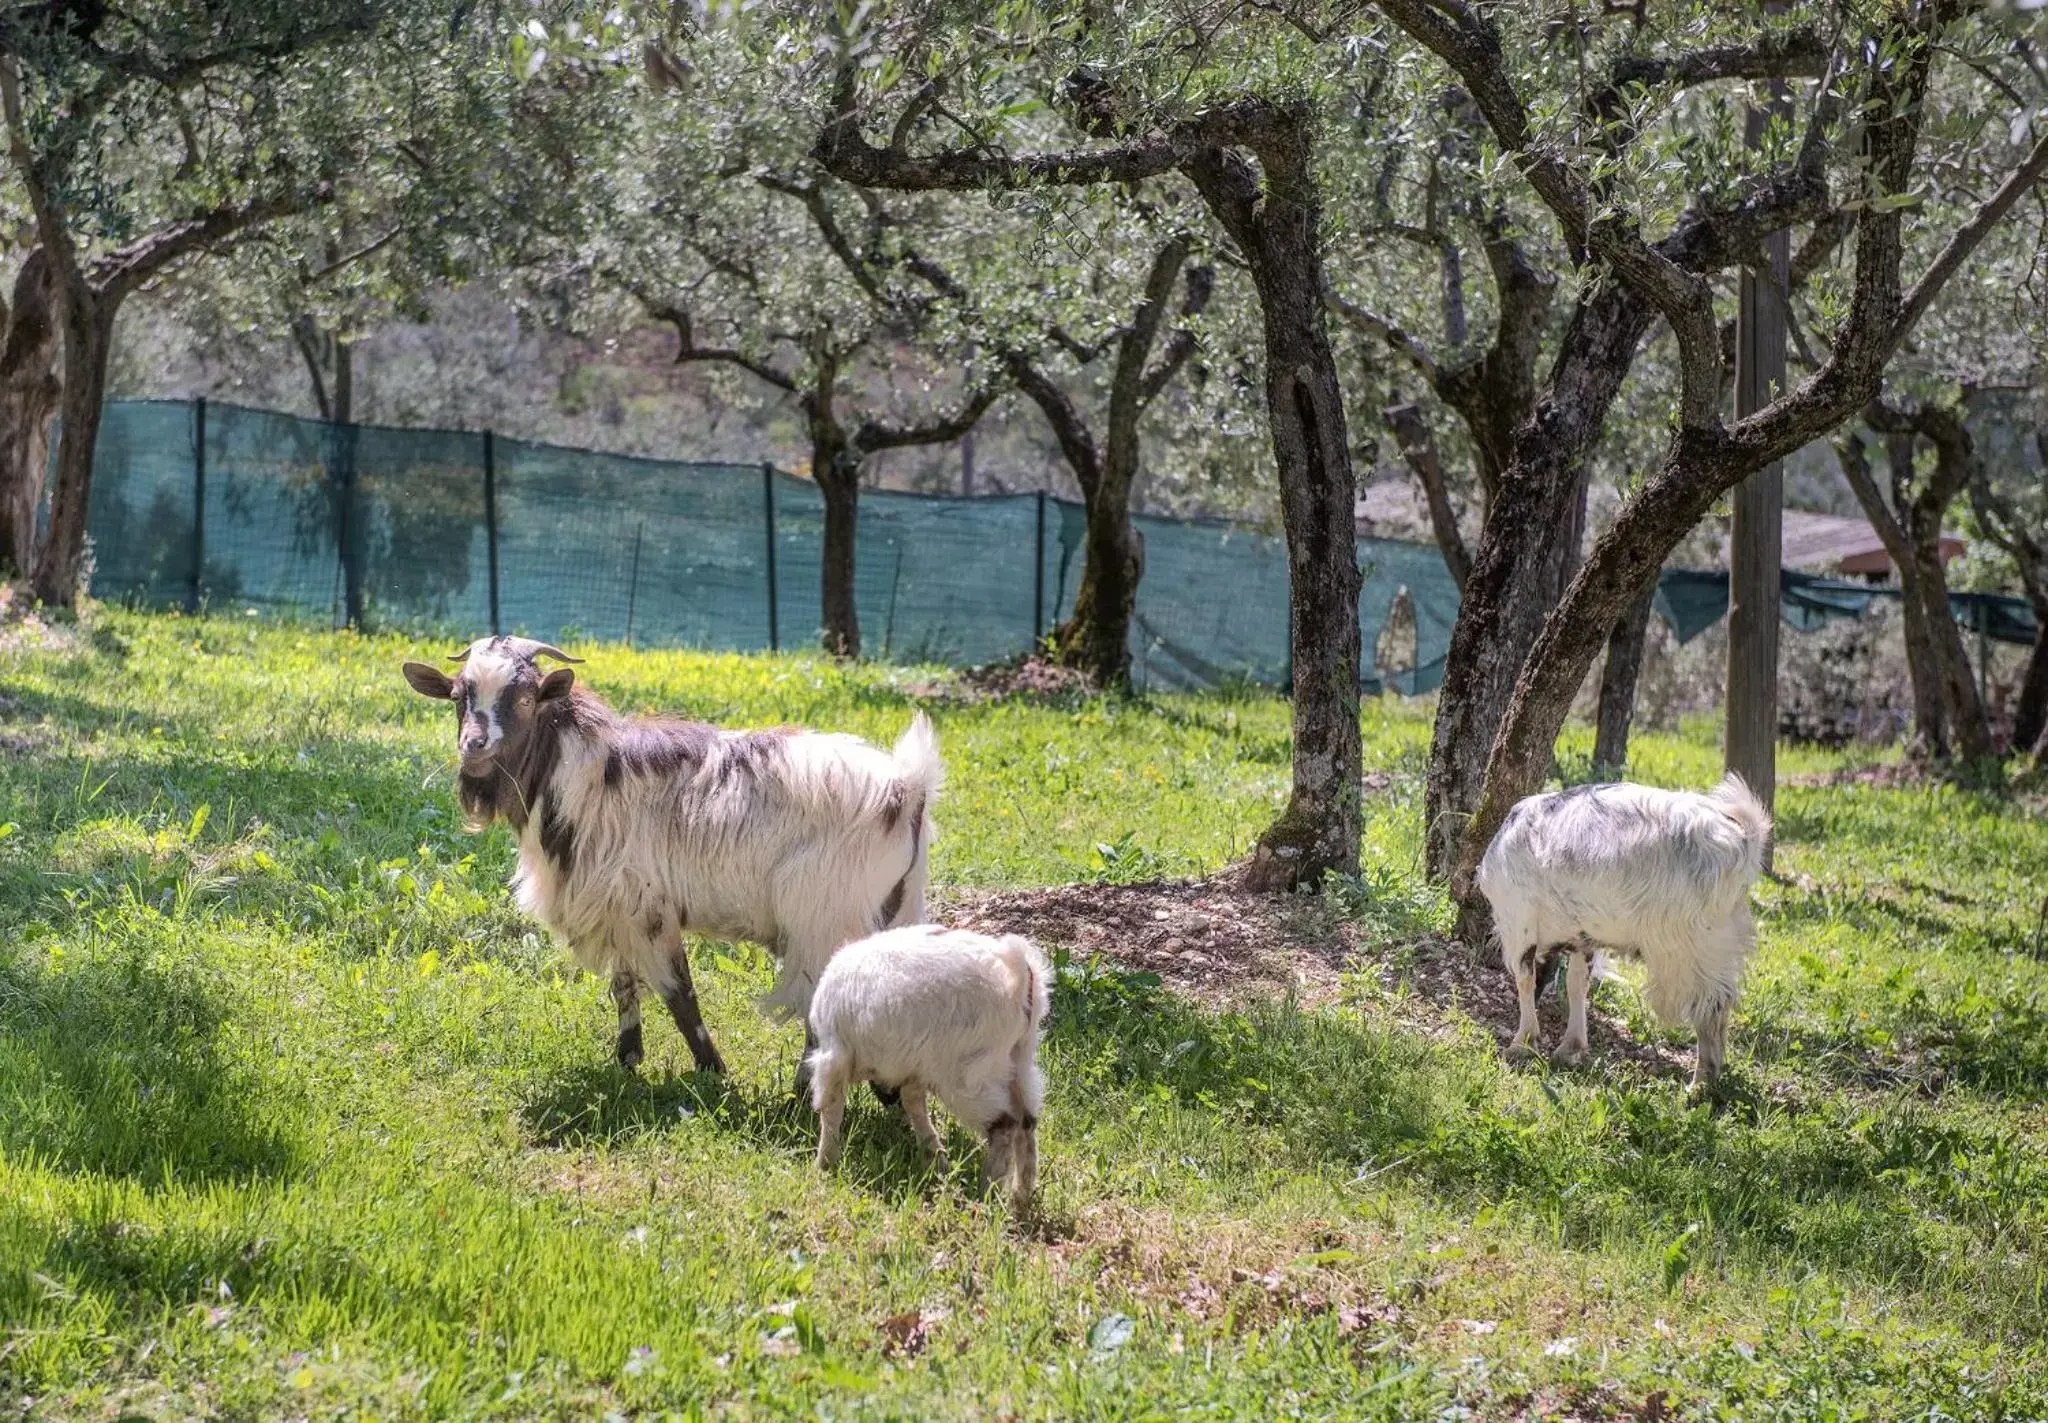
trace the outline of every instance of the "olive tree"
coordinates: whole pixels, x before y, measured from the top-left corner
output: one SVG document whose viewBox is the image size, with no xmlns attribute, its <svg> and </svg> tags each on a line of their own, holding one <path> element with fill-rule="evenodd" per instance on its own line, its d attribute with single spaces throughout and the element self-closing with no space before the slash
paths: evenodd
<svg viewBox="0 0 2048 1423">
<path fill-rule="evenodd" d="M 1635 44 L 1605 60 L 1603 80 L 1579 98 L 1578 68 L 1527 60 L 1542 36 L 1502 33 L 1502 13 L 1416 0 L 1380 0 L 1379 8 L 1441 60 L 1473 97 L 1494 143 L 1551 212 L 1570 251 L 1598 269 L 1600 299 L 1581 308 L 1499 486 L 1453 642 L 1435 754 L 1444 754 L 1446 721 L 1472 717 L 1480 687 L 1510 686 L 1465 830 L 1452 888 L 1465 899 L 1477 860 L 1514 801 L 1541 784 L 1569 704 L 1620 616 L 1683 535 L 1735 484 L 1854 414 L 1874 396 L 1890 356 L 1985 237 L 2048 167 L 2048 142 L 2020 145 L 1992 192 L 1960 209 L 1912 285 L 1904 283 L 1905 209 L 1914 205 L 1928 131 L 1987 103 L 1983 91 L 1951 95 L 1934 83 L 1940 58 L 1967 25 L 1958 4 L 1889 9 L 1872 24 L 1845 10 L 1833 34 L 1802 29 L 1797 20 L 1722 20 L 1732 31 L 1690 37 L 1705 42 L 1650 55 Z M 1571 496 L 1586 428 L 1598 424 L 1652 321 L 1667 324 L 1677 349 L 1680 395 L 1663 458 L 1599 537 L 1525 656 L 1493 635 L 1535 563 L 1520 531 L 1556 527 L 1556 507 Z M 1820 228 L 1845 210 L 1854 269 L 1818 345 L 1827 352 L 1799 385 L 1734 423 L 1723 418 L 1724 359 L 1711 272 L 1753 256 L 1766 234 L 1800 223 Z M 1636 144 L 1659 104 L 1698 85 L 1728 79 L 1790 79 L 1816 75 L 1800 123 L 1763 151 L 1766 168 L 1685 202 L 1658 190 L 1666 169 Z M 2004 121 L 1975 128 L 1973 142 L 2005 143 Z M 1645 230 L 1659 217 L 1670 224 L 1661 238 Z M 1738 146 L 1720 161 L 1738 174 Z"/>
<path fill-rule="evenodd" d="M 827 108 L 813 153 L 823 167 L 852 183 L 901 191 L 1009 193 L 1043 187 L 1133 184 L 1175 173 L 1191 183 L 1256 290 L 1263 350 L 1263 396 L 1289 562 L 1293 693 L 1293 784 L 1287 807 L 1260 836 L 1246 882 L 1271 887 L 1312 882 L 1357 865 L 1360 828 L 1359 642 L 1354 473 L 1336 361 L 1325 319 L 1323 192 L 1316 161 L 1322 123 L 1306 71 L 1325 62 L 1320 44 L 1279 16 L 1250 15 L 1218 27 L 1178 11 L 1121 12 L 1086 24 L 1036 18 L 1022 6 L 1005 13 L 1018 27 L 997 53 L 974 26 L 956 26 L 945 12 L 912 6 L 901 15 L 868 15 L 864 28 L 818 35 L 833 59 Z M 923 87 L 886 81 L 918 73 L 946 83 L 948 137 L 913 132 Z"/>
<path fill-rule="evenodd" d="M 10 163 L 33 217 L 38 252 L 22 268 L 23 279 L 41 267 L 45 301 L 61 339 L 61 428 L 47 531 L 31 554 L 12 536 L 12 556 L 38 598 L 58 606 L 72 603 L 82 567 L 93 461 L 115 321 L 124 301 L 189 259 L 236 244 L 268 226 L 334 205 L 338 194 L 434 161 L 414 125 L 437 91 L 484 63 L 462 23 L 467 6 L 402 5 L 382 0 L 299 0 L 219 6 L 165 0 L 129 7 L 18 6 L 0 17 L 0 79 Z M 0 467 L 8 509 L 33 504 L 34 399 L 11 398 L 51 389 L 28 378 L 35 361 L 32 326 L 15 323 L 24 336 L 0 412 L 11 417 Z"/>
</svg>

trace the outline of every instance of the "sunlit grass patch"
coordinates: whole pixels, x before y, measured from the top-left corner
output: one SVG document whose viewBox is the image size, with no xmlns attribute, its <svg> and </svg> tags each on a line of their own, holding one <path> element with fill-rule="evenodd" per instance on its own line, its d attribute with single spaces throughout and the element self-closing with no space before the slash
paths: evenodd
<svg viewBox="0 0 2048 1423">
<path fill-rule="evenodd" d="M 2037 951 L 2048 834 L 2025 801 L 1955 788 L 1789 785 L 1780 792 L 1779 879 L 1757 890 L 1762 946 L 1733 1035 L 1733 1087 L 1719 1113 L 1683 1100 L 1684 1035 L 1652 1024 L 1626 978 L 1600 987 L 1596 1004 L 1670 1060 L 1599 1058 L 1583 1072 L 1504 1065 L 1493 1033 L 1403 978 L 1449 913 L 1419 872 L 1428 712 L 1390 697 L 1367 704 L 1362 870 L 1304 905 L 1357 935 L 1358 956 L 1317 1000 L 1196 1001 L 1106 955 L 1058 954 L 1041 1211 L 1020 1222 L 980 1190 L 974 1144 L 958 1134 L 947 1171 L 926 1167 L 899 1118 L 857 1095 L 841 1173 L 814 1173 L 810 1119 L 788 1096 L 800 1034 L 756 1013 L 770 970 L 758 949 L 694 946 L 704 1011 L 734 1071 L 724 1084 L 697 1075 L 671 1027 L 653 1020 L 637 1079 L 613 1066 L 610 1000 L 508 904 L 505 834 L 467 835 L 453 806 L 448 713 L 405 689 L 396 665 L 439 644 L 101 611 L 87 636 L 1 661 L 0 878 L 0 1392 L 42 1416 L 594 1416 L 664 1411 L 755 1417 L 1168 1417 L 1656 1416 L 1709 1417 L 2028 1417 L 2046 1414 L 2048 967 Z M 886 742 L 926 706 L 949 762 L 934 872 L 949 891 L 1208 874 L 1243 852 L 1287 790 L 1286 707 L 1260 695 L 980 700 L 939 694 L 940 672 L 600 646 L 578 675 L 626 708 L 850 730 Z M 1702 726 L 1636 741 L 1636 773 L 1673 785 L 1713 781 L 1719 742 Z M 1788 751 L 1789 769 L 1824 771 L 1841 758 Z"/>
</svg>

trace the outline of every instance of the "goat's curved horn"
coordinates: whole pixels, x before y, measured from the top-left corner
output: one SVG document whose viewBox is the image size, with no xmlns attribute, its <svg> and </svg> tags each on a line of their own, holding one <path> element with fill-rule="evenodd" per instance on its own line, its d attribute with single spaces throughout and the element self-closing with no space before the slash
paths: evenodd
<svg viewBox="0 0 2048 1423">
<path fill-rule="evenodd" d="M 456 652 L 447 656 L 446 660 L 460 664 L 465 662 L 470 653 L 470 649 L 466 647 Z"/>
<path fill-rule="evenodd" d="M 531 639 L 508 637 L 503 640 L 508 650 L 517 656 L 530 660 L 546 657 L 566 663 L 579 664 L 585 660 L 571 656 L 549 644 L 542 643 Z"/>
</svg>

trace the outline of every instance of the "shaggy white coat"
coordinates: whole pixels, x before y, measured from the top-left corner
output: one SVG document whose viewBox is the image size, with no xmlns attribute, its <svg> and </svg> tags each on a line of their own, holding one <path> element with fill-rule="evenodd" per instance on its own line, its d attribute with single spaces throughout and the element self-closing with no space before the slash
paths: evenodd
<svg viewBox="0 0 2048 1423">
<path fill-rule="evenodd" d="M 1043 1104 L 1043 1081 L 1035 1058 L 1040 1028 L 1049 1008 L 1048 969 L 1042 954 L 1022 936 L 993 937 L 970 931 L 923 925 L 886 931 L 842 948 L 824 972 L 811 1004 L 810 1023 L 817 1045 L 811 1056 L 813 1104 L 821 1119 L 817 1163 L 828 1170 L 839 1159 L 842 1114 L 848 1085 L 865 1081 L 900 1090 L 903 1110 L 925 1150 L 937 1156 L 942 1147 L 929 1115 L 927 1097 L 936 1096 L 961 1124 L 987 1140 L 986 1169 L 989 1180 L 1009 1184 L 1013 1204 L 1026 1204 L 1036 1186 L 1036 1126 Z"/>
<path fill-rule="evenodd" d="M 775 734 L 716 731 L 699 762 L 668 776 L 604 778 L 610 738 L 573 731 L 564 735 L 550 789 L 575 834 L 574 867 L 566 872 L 543 844 L 544 818 L 531 817 L 521 832 L 514 886 L 518 903 L 564 939 L 579 962 L 595 972 L 628 972 L 665 997 L 674 984 L 679 932 L 766 944 L 779 962 L 778 978 L 762 1007 L 801 1018 L 835 950 L 884 924 L 916 924 L 924 918 L 933 802 L 943 776 L 931 723 L 920 711 L 889 753 L 849 735 L 797 731 Z"/>
<path fill-rule="evenodd" d="M 1556 1059 L 1575 1064 L 1587 1053 L 1586 997 L 1598 946 L 1633 955 L 1645 964 L 1647 1002 L 1664 1022 L 1692 1024 L 1700 1038 L 1693 1084 L 1710 1083 L 1724 1062 L 1726 1017 L 1739 996 L 1742 973 L 1755 941 L 1748 899 L 1771 831 L 1770 817 L 1741 779 L 1732 773 L 1711 793 L 1674 792 L 1630 783 L 1586 786 L 1528 797 L 1514 807 L 1480 863 L 1477 880 L 1492 909 L 1504 964 L 1516 978 L 1521 1014 L 1510 1052 L 1531 1051 L 1537 1034 L 1536 977 L 1548 952 L 1568 951 L 1568 1025 Z"/>
<path fill-rule="evenodd" d="M 526 638 L 492 637 L 471 644 L 454 679 L 428 664 L 406 663 L 404 676 L 420 694 L 454 703 L 461 766 L 457 784 L 466 817 L 476 826 L 503 820 L 517 835 L 520 863 L 512 880 L 519 905 L 556 932 L 584 968 L 609 973 L 620 1022 L 619 1059 L 630 1068 L 642 1058 L 639 985 L 653 987 L 667 1003 L 701 1068 L 723 1070 L 697 1008 L 682 942 L 684 932 L 763 943 L 778 959 L 781 972 L 765 1006 L 800 1017 L 836 948 L 886 927 L 924 918 L 933 805 L 943 773 L 930 722 L 921 712 L 889 753 L 850 736 L 783 729 L 739 733 L 700 723 L 618 716 L 564 667 L 542 676 L 537 659 L 576 660 Z"/>
</svg>

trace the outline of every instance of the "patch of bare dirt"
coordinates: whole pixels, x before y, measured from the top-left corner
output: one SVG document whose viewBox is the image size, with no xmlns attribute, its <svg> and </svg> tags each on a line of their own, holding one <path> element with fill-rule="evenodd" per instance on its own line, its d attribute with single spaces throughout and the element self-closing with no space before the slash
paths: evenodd
<svg viewBox="0 0 2048 1423">
<path fill-rule="evenodd" d="M 1515 988 L 1492 949 L 1476 955 L 1456 940 L 1433 934 L 1399 942 L 1373 940 L 1318 896 L 1245 891 L 1228 873 L 1210 878 L 1125 885 L 1080 884 L 1025 890 L 952 892 L 935 905 L 937 920 L 987 933 L 1023 933 L 1047 948 L 1064 947 L 1083 957 L 1106 957 L 1127 969 L 1157 973 L 1172 989 L 1218 1007 L 1291 992 L 1307 1007 L 1337 1000 L 1349 973 L 1374 1014 L 1381 1014 L 1431 1036 L 1453 1029 L 1459 1019 L 1477 1022 L 1504 1046 L 1519 1020 Z M 1690 1058 L 1636 1038 L 1624 1023 L 1600 1010 L 1596 999 L 1588 1015 L 1594 1060 L 1625 1058 L 1667 1075 L 1686 1071 Z M 1539 996 L 1539 1022 L 1545 1047 L 1554 1046 L 1563 1034 L 1565 1012 L 1561 967 L 1555 984 Z"/>
<path fill-rule="evenodd" d="M 1081 884 L 1029 890 L 954 893 L 936 915 L 946 922 L 991 933 L 1020 932 L 1047 946 L 1064 946 L 1084 955 L 1104 955 L 1128 969 L 1155 972 L 1177 989 L 1213 1003 L 1294 991 L 1305 1001 L 1321 1002 L 1335 996 L 1343 963 L 1356 949 L 1354 928 L 1330 912 L 1320 899 L 1307 896 L 1243 892 L 1223 878 L 1123 885 Z"/>
<path fill-rule="evenodd" d="M 1006 661 L 963 670 L 956 675 L 907 689 L 921 699 L 970 704 L 1000 701 L 1013 698 L 1075 698 L 1093 695 L 1097 689 L 1087 674 L 1035 655 L 1017 661 Z"/>
</svg>

